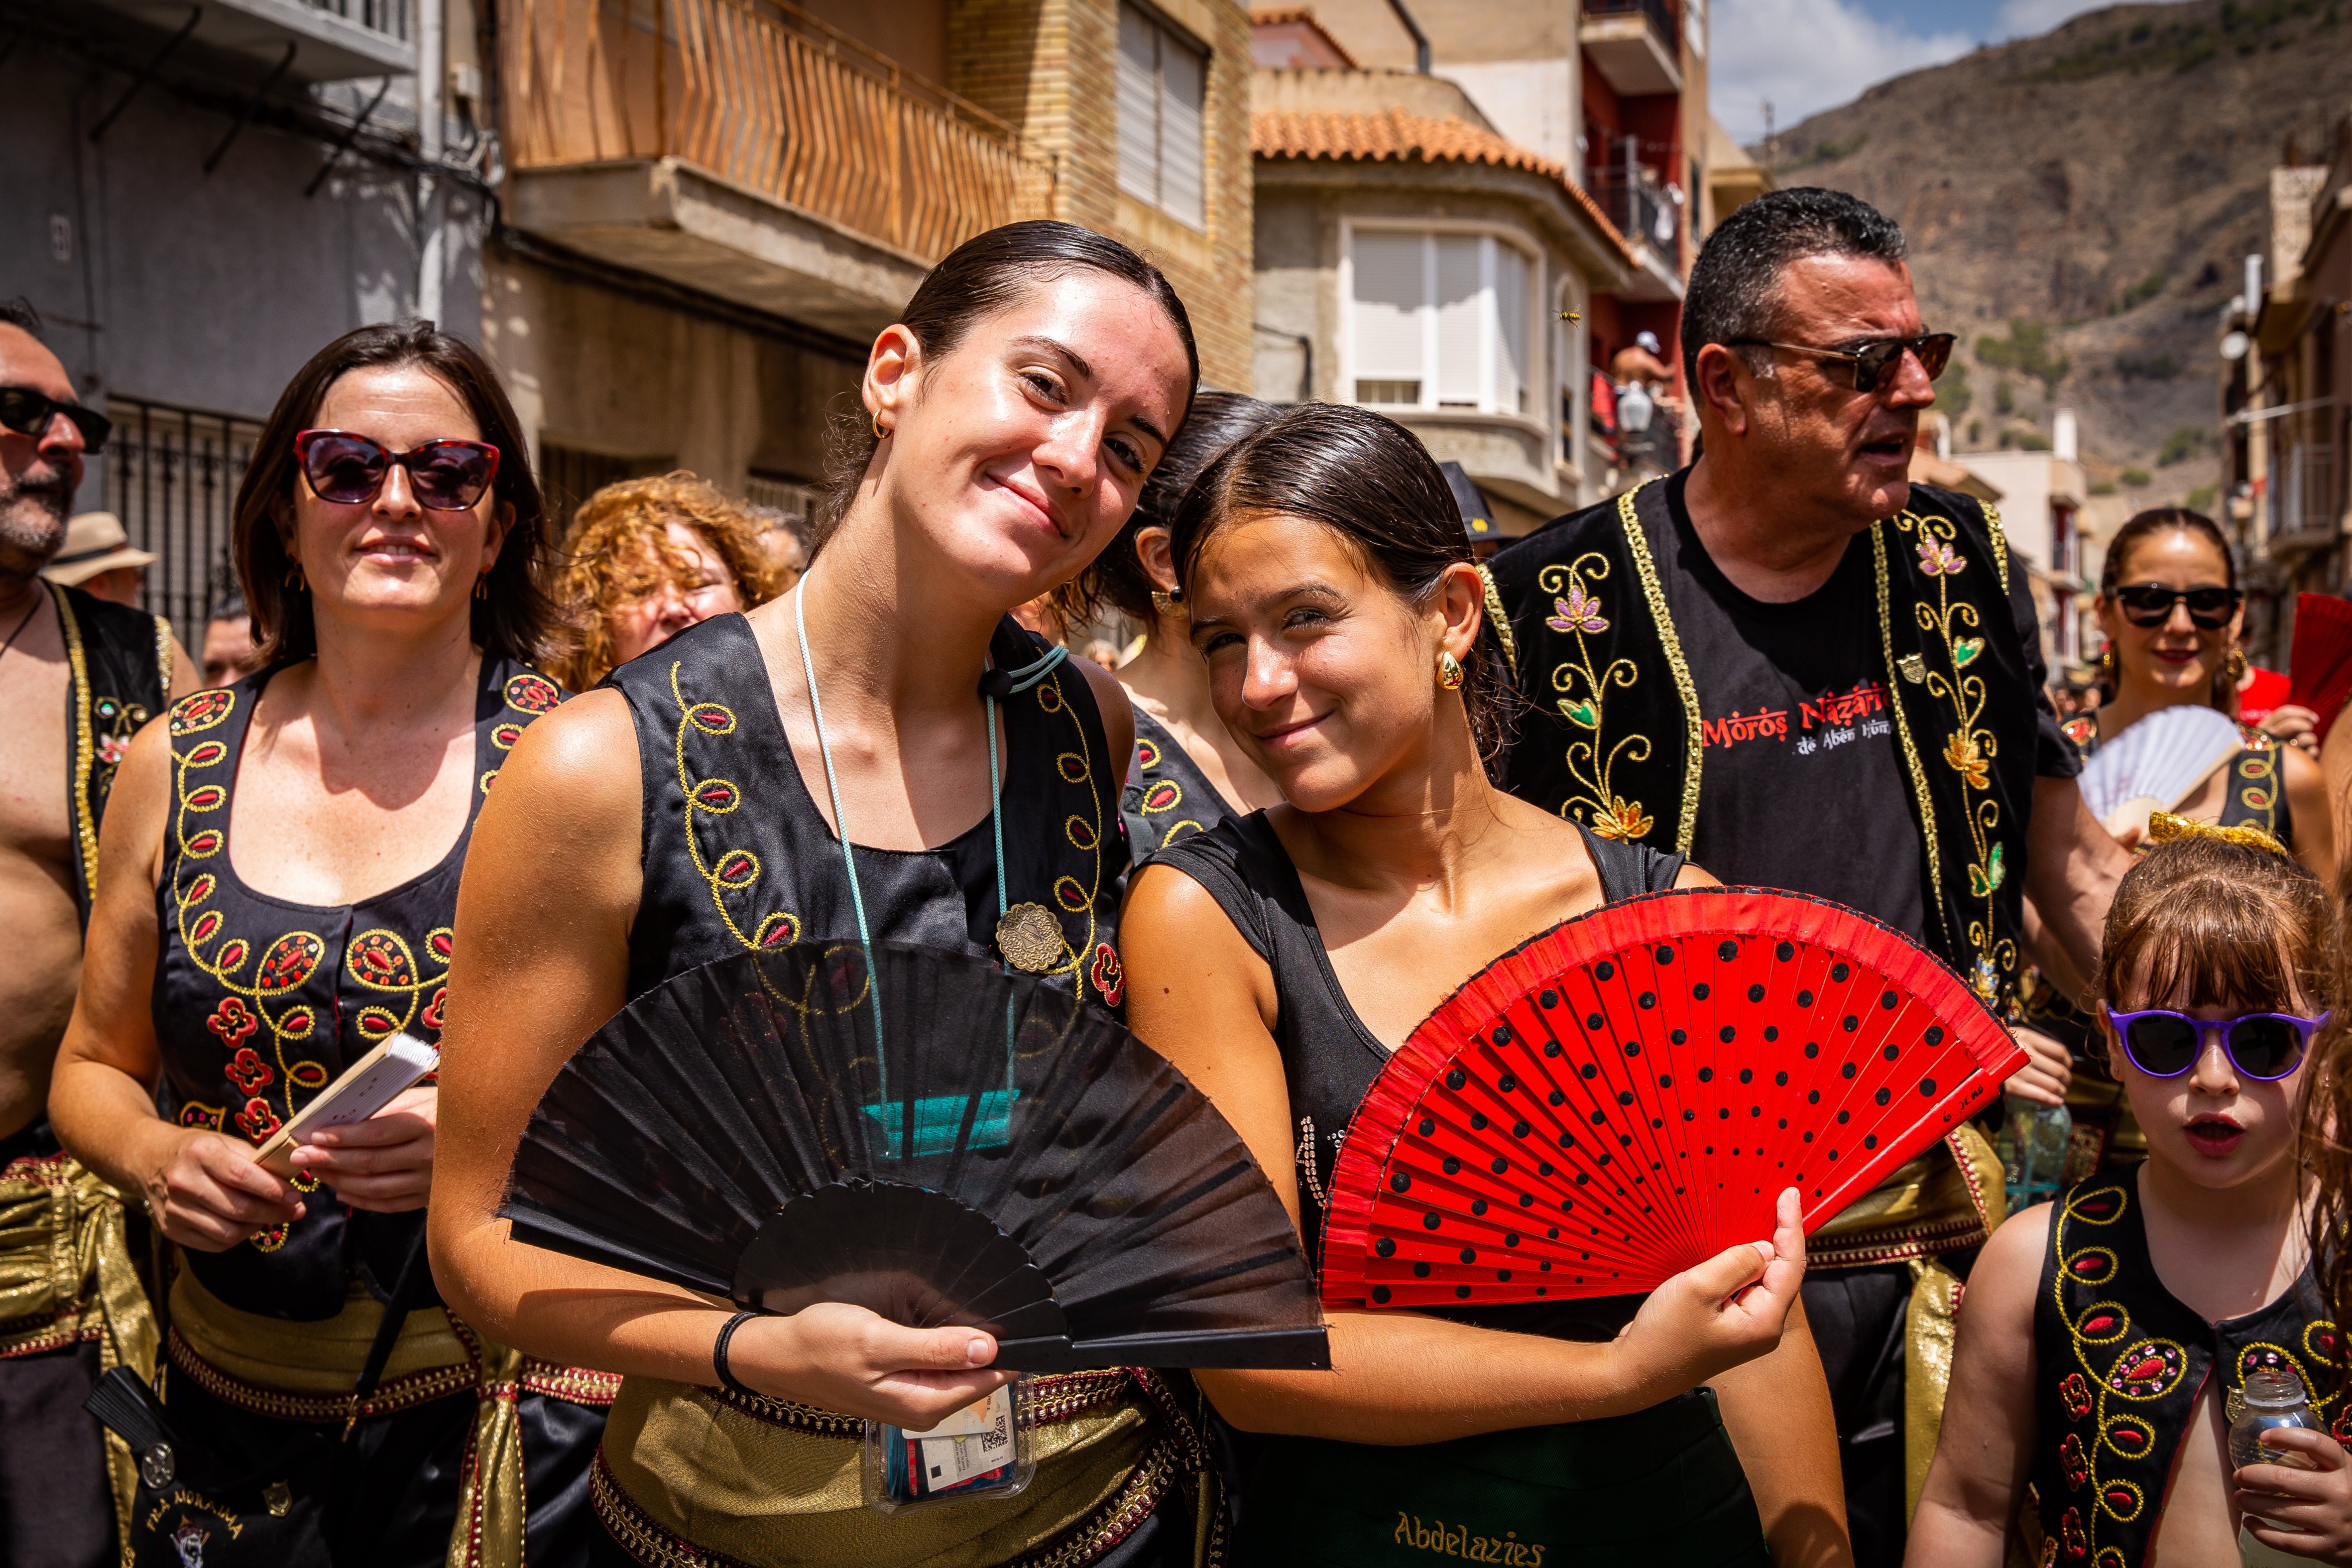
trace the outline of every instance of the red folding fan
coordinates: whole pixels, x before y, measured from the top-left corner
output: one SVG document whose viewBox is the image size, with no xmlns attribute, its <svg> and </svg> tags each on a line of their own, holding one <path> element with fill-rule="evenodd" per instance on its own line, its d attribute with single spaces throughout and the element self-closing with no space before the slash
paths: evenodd
<svg viewBox="0 0 2352 1568">
<path fill-rule="evenodd" d="M 1490 1303 L 1639 1293 L 1736 1244 L 1769 1237 L 1778 1193 L 1799 1186 L 1810 1232 L 1980 1108 L 2027 1058 L 1997 1020 L 1942 962 L 1892 929 L 1828 901 L 1758 889 L 1700 889 L 1629 900 L 1561 924 L 1487 966 L 1424 1020 L 1381 1073 L 1350 1125 L 1332 1181 L 1324 1247 L 1322 1297 L 1329 1307 Z"/>
<path fill-rule="evenodd" d="M 2290 665 L 2290 691 L 2287 701 L 2305 707 L 2318 716 L 2316 732 L 2323 741 L 2352 694 L 2352 602 L 2334 595 L 2305 593 L 2297 595 Z"/>
</svg>

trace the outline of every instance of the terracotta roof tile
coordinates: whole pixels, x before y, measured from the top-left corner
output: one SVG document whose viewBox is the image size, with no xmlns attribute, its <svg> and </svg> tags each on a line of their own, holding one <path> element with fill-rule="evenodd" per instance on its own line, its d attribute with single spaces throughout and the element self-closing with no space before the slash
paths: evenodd
<svg viewBox="0 0 2352 1568">
<path fill-rule="evenodd" d="M 1629 266 L 1638 265 L 1630 247 L 1590 195 L 1567 177 L 1565 167 L 1494 132 L 1451 115 L 1437 119 L 1391 108 L 1377 111 L 1273 110 L 1252 114 L 1252 148 L 1256 156 L 1314 159 L 1480 163 L 1530 172 L 1556 182 Z"/>
</svg>

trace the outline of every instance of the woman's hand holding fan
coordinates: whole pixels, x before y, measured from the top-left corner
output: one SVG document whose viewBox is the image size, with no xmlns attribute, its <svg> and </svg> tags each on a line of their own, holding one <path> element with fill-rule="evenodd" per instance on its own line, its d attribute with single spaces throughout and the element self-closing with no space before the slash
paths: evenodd
<svg viewBox="0 0 2352 1568">
<path fill-rule="evenodd" d="M 964 1328 L 908 1329 L 853 1303 L 818 1302 L 787 1317 L 764 1315 L 744 1321 L 729 1343 L 729 1367 L 738 1379 L 757 1392 L 919 1432 L 929 1430 L 949 1415 L 1014 1379 L 1016 1372 L 992 1370 L 996 1342 L 986 1331 Z"/>
<path fill-rule="evenodd" d="M 1636 1394 L 1636 1407 L 1656 1404 L 1694 1388 L 1726 1371 L 1769 1353 L 1779 1343 L 1805 1272 L 1805 1244 L 1800 1194 L 1792 1186 L 1779 1194 L 1772 1240 L 1740 1244 L 1666 1280 L 1651 1292 L 1615 1342 L 1629 1389 Z"/>
</svg>

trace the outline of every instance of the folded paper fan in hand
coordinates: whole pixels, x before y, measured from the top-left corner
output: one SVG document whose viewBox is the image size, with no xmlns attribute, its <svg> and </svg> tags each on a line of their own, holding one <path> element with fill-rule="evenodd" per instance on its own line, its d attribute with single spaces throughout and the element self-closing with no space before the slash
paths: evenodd
<svg viewBox="0 0 2352 1568">
<path fill-rule="evenodd" d="M 2223 713 L 2200 703 L 2184 703 L 2154 710 L 2101 744 L 2085 762 L 2078 782 L 2084 801 L 2095 817 L 2113 827 L 2111 821 L 2127 803 L 2147 799 L 2155 810 L 2172 810 L 2242 747 L 2244 742 L 2237 725 Z"/>
<path fill-rule="evenodd" d="M 994 1366 L 1048 1373 L 1098 1366 L 1328 1367 L 1329 1359 L 1310 1271 L 1283 1204 L 1233 1128 L 1175 1068 L 1066 987 L 959 953 L 898 943 L 806 944 L 746 952 L 677 975 L 641 995 L 587 1041 L 557 1075 L 525 1128 L 502 1208 L 517 1239 L 770 1311 L 791 1312 L 822 1300 L 853 1302 L 909 1327 L 982 1327 L 1000 1340 Z"/>
<path fill-rule="evenodd" d="M 1984 1105 L 2027 1058 L 1983 1005 L 1941 962 L 1896 931 L 1833 903 L 1759 889 L 1696 889 L 1622 901 L 1556 927 L 1488 966 L 1439 1007 L 1392 1057 L 1352 1121 L 1330 1184 L 1321 1288 L 1327 1307 L 1486 1304 L 1641 1293 L 1730 1247 L 1771 1237 L 1779 1193 L 1798 1187 L 1811 1231 Z"/>
<path fill-rule="evenodd" d="M 2317 716 L 2316 732 L 2323 740 L 2352 695 L 2352 602 L 2334 595 L 2305 593 L 2298 594 L 2290 663 L 2289 702 L 2307 708 Z"/>
</svg>

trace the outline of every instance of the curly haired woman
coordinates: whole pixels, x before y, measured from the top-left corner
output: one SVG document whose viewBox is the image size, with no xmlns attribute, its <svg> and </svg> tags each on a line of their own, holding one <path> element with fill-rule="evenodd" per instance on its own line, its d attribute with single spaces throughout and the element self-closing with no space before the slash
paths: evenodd
<svg viewBox="0 0 2352 1568">
<path fill-rule="evenodd" d="M 614 669 L 712 616 L 747 610 L 778 596 L 791 583 L 761 541 L 760 529 L 745 510 L 692 472 L 679 470 L 662 476 L 625 480 L 602 488 L 576 510 L 564 542 L 557 595 L 572 611 L 576 647 L 552 670 L 568 689 L 586 691 Z"/>
</svg>

